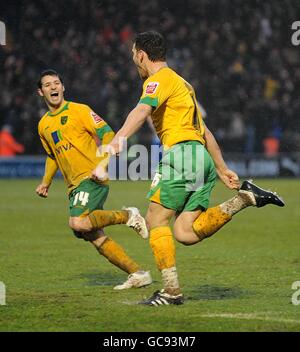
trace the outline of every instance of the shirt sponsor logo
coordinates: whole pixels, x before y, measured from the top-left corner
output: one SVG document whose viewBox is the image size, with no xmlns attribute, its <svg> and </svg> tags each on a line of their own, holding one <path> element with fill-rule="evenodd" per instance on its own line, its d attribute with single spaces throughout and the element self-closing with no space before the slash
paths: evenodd
<svg viewBox="0 0 300 352">
<path fill-rule="evenodd" d="M 159 85 L 159 83 L 157 82 L 149 82 L 146 87 L 145 93 L 148 94 L 154 94 L 156 92 L 157 88 Z"/>
<path fill-rule="evenodd" d="M 95 113 L 96 112 L 91 111 L 90 114 L 96 124 L 97 124 L 103 121 L 103 120 L 100 116 Z"/>
<path fill-rule="evenodd" d="M 63 138 L 61 134 L 61 132 L 62 131 L 58 130 L 51 133 L 51 134 L 54 144 L 56 144 L 63 140 Z"/>
<path fill-rule="evenodd" d="M 74 147 L 71 143 L 67 143 L 65 144 L 64 144 L 56 148 L 55 149 L 56 153 L 59 154 L 62 152 L 66 152 L 70 150 Z"/>
</svg>

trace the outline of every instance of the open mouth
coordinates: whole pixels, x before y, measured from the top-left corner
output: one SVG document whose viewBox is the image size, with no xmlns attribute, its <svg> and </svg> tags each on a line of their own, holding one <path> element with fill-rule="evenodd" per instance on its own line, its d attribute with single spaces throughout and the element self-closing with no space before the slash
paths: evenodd
<svg viewBox="0 0 300 352">
<path fill-rule="evenodd" d="M 51 97 L 58 97 L 59 93 L 58 95 L 58 92 L 53 92 L 49 95 L 51 95 Z"/>
</svg>

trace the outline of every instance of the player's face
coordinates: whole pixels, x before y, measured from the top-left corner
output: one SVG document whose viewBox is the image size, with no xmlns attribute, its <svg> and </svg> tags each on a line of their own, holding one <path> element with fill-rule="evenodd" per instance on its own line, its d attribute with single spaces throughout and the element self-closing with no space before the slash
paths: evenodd
<svg viewBox="0 0 300 352">
<path fill-rule="evenodd" d="M 64 99 L 64 93 L 65 89 L 63 85 L 58 76 L 55 76 L 47 75 L 42 78 L 41 82 L 42 86 L 39 90 L 39 95 L 44 97 L 45 100 L 47 104 L 48 105 L 52 107 L 58 107 L 63 103 Z"/>
<path fill-rule="evenodd" d="M 148 78 L 144 63 L 144 54 L 142 50 L 137 50 L 135 47 L 135 43 L 132 48 L 133 60 L 137 68 L 139 75 L 142 80 L 144 80 Z"/>
</svg>

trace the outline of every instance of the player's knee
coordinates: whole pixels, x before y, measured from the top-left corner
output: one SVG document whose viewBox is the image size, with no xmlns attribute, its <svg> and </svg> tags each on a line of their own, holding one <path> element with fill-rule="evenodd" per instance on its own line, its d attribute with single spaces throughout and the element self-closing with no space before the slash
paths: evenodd
<svg viewBox="0 0 300 352">
<path fill-rule="evenodd" d="M 76 232 L 91 232 L 92 230 L 92 225 L 88 217 L 71 217 L 69 221 L 69 225 L 72 230 Z"/>
<path fill-rule="evenodd" d="M 145 218 L 148 230 L 150 230 L 157 227 L 164 226 L 168 226 L 169 224 L 169 219 L 168 217 L 164 217 L 158 214 L 156 214 L 153 212 L 148 212 Z"/>
<path fill-rule="evenodd" d="M 146 224 L 149 231 L 154 228 L 162 226 L 164 226 L 164 224 L 159 220 L 161 219 L 158 219 L 150 215 L 148 216 L 146 216 L 145 221 L 146 219 Z"/>
</svg>

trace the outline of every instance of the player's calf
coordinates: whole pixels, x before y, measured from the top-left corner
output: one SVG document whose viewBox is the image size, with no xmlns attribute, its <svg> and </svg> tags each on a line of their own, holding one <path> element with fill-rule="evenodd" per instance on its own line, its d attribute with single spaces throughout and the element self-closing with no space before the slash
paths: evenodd
<svg viewBox="0 0 300 352">
<path fill-rule="evenodd" d="M 94 246 L 98 251 L 100 248 L 106 240 L 108 238 L 104 233 L 102 229 L 96 231 L 97 236 L 95 236 L 96 238 L 89 241 L 94 245 Z"/>
<path fill-rule="evenodd" d="M 227 213 L 223 210 L 222 205 L 210 208 L 202 212 L 194 222 L 192 226 L 194 233 L 196 234 L 200 241 L 211 236 L 215 233 L 227 223 L 232 219 L 232 215 Z"/>
<path fill-rule="evenodd" d="M 95 244 L 100 238 L 98 233 L 96 232 L 98 231 L 83 232 L 75 231 L 73 230 L 74 235 L 78 238 L 81 239 L 85 239 L 83 240 L 88 241 L 94 244 L 97 249 L 97 246 Z"/>
</svg>

